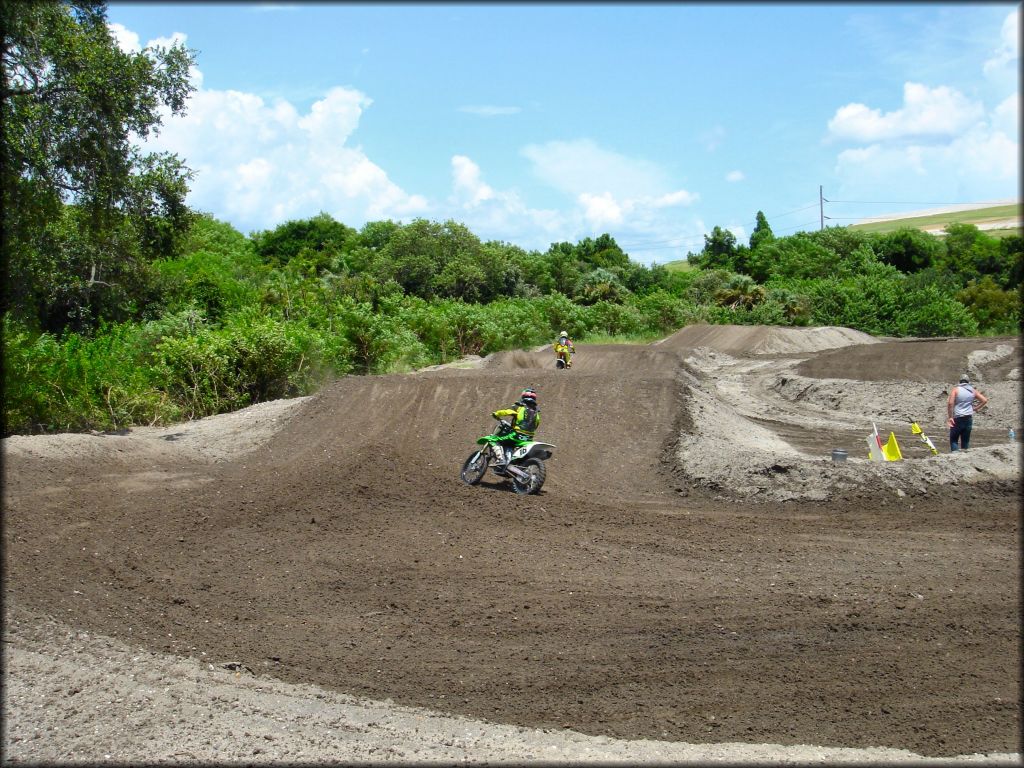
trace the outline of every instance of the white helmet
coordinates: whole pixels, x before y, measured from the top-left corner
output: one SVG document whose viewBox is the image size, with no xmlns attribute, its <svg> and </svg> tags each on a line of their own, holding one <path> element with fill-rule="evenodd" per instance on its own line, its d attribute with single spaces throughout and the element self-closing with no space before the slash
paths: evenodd
<svg viewBox="0 0 1024 768">
<path fill-rule="evenodd" d="M 563 331 L 560 332 L 559 337 L 562 338 L 567 338 L 568 336 L 567 332 L 563 330 Z"/>
</svg>

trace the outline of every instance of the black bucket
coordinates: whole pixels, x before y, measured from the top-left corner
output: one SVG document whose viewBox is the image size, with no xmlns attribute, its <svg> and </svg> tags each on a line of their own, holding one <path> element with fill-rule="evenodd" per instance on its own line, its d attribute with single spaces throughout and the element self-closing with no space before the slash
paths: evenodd
<svg viewBox="0 0 1024 768">
<path fill-rule="evenodd" d="M 846 462 L 848 454 L 846 450 L 842 449 L 833 449 L 832 454 L 832 462 Z"/>
</svg>

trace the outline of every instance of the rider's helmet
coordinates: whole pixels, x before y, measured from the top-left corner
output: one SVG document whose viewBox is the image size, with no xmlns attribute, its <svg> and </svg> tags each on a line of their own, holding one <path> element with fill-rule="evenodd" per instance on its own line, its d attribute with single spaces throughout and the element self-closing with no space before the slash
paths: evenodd
<svg viewBox="0 0 1024 768">
<path fill-rule="evenodd" d="M 522 391 L 520 398 L 520 402 L 525 405 L 535 409 L 537 406 L 537 393 L 531 388 L 527 388 Z"/>
<path fill-rule="evenodd" d="M 565 339 L 569 338 L 567 332 L 563 330 L 563 331 L 560 332 L 559 337 L 561 339 Z"/>
</svg>

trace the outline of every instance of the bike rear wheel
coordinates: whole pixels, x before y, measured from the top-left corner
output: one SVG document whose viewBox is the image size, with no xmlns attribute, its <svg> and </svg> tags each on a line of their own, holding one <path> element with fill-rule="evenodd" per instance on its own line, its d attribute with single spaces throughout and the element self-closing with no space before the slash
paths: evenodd
<svg viewBox="0 0 1024 768">
<path fill-rule="evenodd" d="M 527 476 L 521 480 L 517 477 L 513 477 L 512 481 L 514 489 L 517 494 L 535 494 L 539 492 L 545 480 L 546 474 L 546 469 L 542 461 L 535 459 L 528 459 L 521 464 L 517 465 Z"/>
</svg>

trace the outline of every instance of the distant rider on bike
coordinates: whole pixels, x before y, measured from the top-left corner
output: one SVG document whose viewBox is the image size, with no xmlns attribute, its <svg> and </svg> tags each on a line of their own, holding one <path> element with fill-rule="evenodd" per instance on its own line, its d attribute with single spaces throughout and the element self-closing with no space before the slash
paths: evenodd
<svg viewBox="0 0 1024 768">
<path fill-rule="evenodd" d="M 557 340 L 554 345 L 554 350 L 556 354 L 556 358 L 564 361 L 566 368 L 571 367 L 571 355 L 575 353 L 573 342 L 568 336 L 566 331 L 561 331 Z"/>
<path fill-rule="evenodd" d="M 501 420 L 507 417 L 512 417 L 511 422 L 512 428 L 505 438 L 492 444 L 492 448 L 496 455 L 497 463 L 494 470 L 500 474 L 505 472 L 511 459 L 512 452 L 518 447 L 533 440 L 536 431 L 540 422 L 540 415 L 537 403 L 537 394 L 531 387 L 522 391 L 519 401 L 512 408 L 496 410 L 491 415 L 496 419 Z"/>
</svg>

